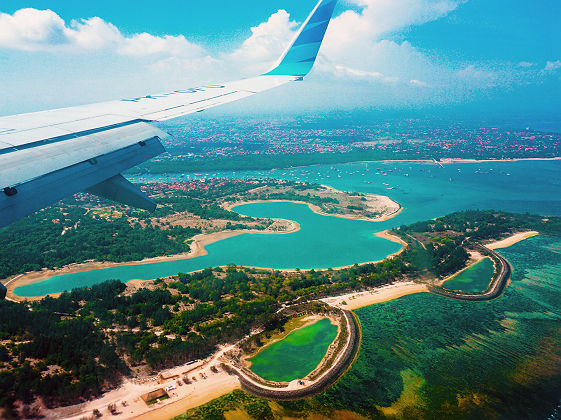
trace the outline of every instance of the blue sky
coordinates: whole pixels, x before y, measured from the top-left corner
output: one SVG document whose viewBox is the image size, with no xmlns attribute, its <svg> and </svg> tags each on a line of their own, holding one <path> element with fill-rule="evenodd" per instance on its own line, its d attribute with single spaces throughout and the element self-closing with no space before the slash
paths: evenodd
<svg viewBox="0 0 561 420">
<path fill-rule="evenodd" d="M 557 28 L 561 5 L 558 0 L 523 1 L 517 0 L 341 0 L 317 66 L 306 83 L 281 89 L 224 109 L 218 112 L 321 112 L 356 108 L 378 110 L 441 110 L 445 113 L 464 109 L 476 114 L 542 114 L 555 117 L 561 108 L 561 32 Z M 167 0 L 156 7 L 153 1 L 132 1 L 2 0 L 0 7 L 0 85 L 3 99 L 0 103 L 0 115 L 99 101 L 251 76 L 265 70 L 276 58 L 315 4 L 315 0 L 263 0 L 197 2 L 193 1 Z"/>
</svg>

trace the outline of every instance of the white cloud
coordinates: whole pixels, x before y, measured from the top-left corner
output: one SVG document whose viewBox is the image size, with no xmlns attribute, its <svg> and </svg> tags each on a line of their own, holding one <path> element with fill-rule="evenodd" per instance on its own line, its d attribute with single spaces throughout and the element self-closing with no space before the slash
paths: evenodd
<svg viewBox="0 0 561 420">
<path fill-rule="evenodd" d="M 125 38 L 121 44 L 118 50 L 121 54 L 135 56 L 157 55 L 159 54 L 168 55 L 174 57 L 199 57 L 205 55 L 204 49 L 199 46 L 189 42 L 183 35 L 177 36 L 172 36 L 168 35 L 161 37 L 154 36 L 146 33 L 136 34 L 129 38 Z"/>
<path fill-rule="evenodd" d="M 106 49 L 119 54 L 138 57 L 143 56 L 157 55 L 183 57 L 189 56 L 199 57 L 205 53 L 202 48 L 188 41 L 183 35 L 158 37 L 145 33 L 125 37 L 118 28 L 98 17 L 72 21 L 69 26 L 54 12 L 50 10 L 40 10 L 28 8 L 19 10 L 12 15 L 0 13 L 0 49 L 8 49 L 30 51 L 71 52 L 75 53 Z"/>
<path fill-rule="evenodd" d="M 27 8 L 16 11 L 13 15 L 2 13 L 0 15 L 0 48 L 5 48 L 25 50 L 40 50 L 55 46 L 63 45 L 68 43 L 67 33 L 68 29 L 63 21 L 57 14 L 50 10 L 45 10 L 41 11 L 34 9 Z"/>
<path fill-rule="evenodd" d="M 417 88 L 450 85 L 451 80 L 458 77 L 457 70 L 448 64 L 439 62 L 423 53 L 408 41 L 398 42 L 388 39 L 391 35 L 421 24 L 442 18 L 455 10 L 468 0 L 349 0 L 363 9 L 359 11 L 348 10 L 334 19 L 328 31 L 322 52 L 324 56 L 319 70 L 323 72 L 332 72 L 338 77 L 346 77 L 354 79 L 361 77 L 365 80 L 369 75 L 371 80 L 379 80 Z M 345 72 L 341 71 L 341 66 L 354 70 Z M 383 75 L 376 77 L 372 75 Z"/>
<path fill-rule="evenodd" d="M 561 69 L 561 61 L 548 61 L 545 67 L 525 61 L 515 64 L 447 61 L 443 58 L 428 54 L 408 41 L 396 41 L 392 35 L 405 33 L 408 29 L 449 15 L 468 0 L 346 0 L 359 8 L 345 11 L 334 19 L 330 26 L 315 69 L 317 95 L 303 95 L 327 103 L 326 97 L 334 92 L 333 102 L 401 104 L 461 101 L 524 83 L 535 83 Z M 99 82 L 100 92 L 115 79 L 116 68 L 122 72 L 120 87 L 125 91 L 127 86 L 137 94 L 169 90 L 177 87 L 235 79 L 241 76 L 251 76 L 268 70 L 282 53 L 299 27 L 286 10 L 279 10 L 262 23 L 252 28 L 250 36 L 232 53 L 214 56 L 182 35 L 155 36 L 147 33 L 125 35 L 115 26 L 99 17 L 95 17 L 66 23 L 55 12 L 48 10 L 22 9 L 12 15 L 0 13 L 0 50 L 63 52 L 52 59 L 75 66 L 78 53 L 95 51 L 99 54 L 82 55 L 83 67 L 89 70 L 88 64 L 96 60 L 99 68 L 107 68 L 106 83 Z M 92 70 L 87 73 L 89 78 L 102 78 Z M 333 87 L 326 91 L 325 79 Z M 310 90 L 314 90 L 314 81 L 310 80 Z M 295 89 L 292 95 L 298 95 L 299 89 Z"/>
<path fill-rule="evenodd" d="M 496 79 L 496 75 L 492 72 L 486 69 L 480 68 L 475 65 L 471 64 L 462 69 L 457 72 L 458 78 L 466 80 L 477 81 L 491 83 Z"/>
<path fill-rule="evenodd" d="M 283 9 L 271 15 L 268 20 L 255 27 L 251 28 L 252 35 L 244 41 L 240 48 L 233 53 L 225 56 L 225 60 L 239 65 L 243 67 L 245 71 L 253 73 L 265 71 L 269 69 L 272 65 L 281 55 L 295 34 L 298 27 L 298 23 L 291 20 L 288 12 Z"/>
<path fill-rule="evenodd" d="M 547 61 L 546 65 L 544 69 L 545 72 L 555 72 L 560 69 L 561 69 L 561 60 L 556 60 L 558 61 Z"/>
<path fill-rule="evenodd" d="M 354 69 L 353 68 L 337 65 L 335 68 L 335 76 L 342 78 L 349 78 L 357 80 L 373 81 L 380 82 L 388 84 L 394 84 L 400 81 L 399 77 L 393 76 L 387 76 L 379 72 L 372 72 Z"/>
<path fill-rule="evenodd" d="M 409 83 L 413 86 L 424 88 L 429 88 L 432 87 L 428 84 L 422 81 L 414 79 L 411 79 Z"/>
<path fill-rule="evenodd" d="M 74 20 L 70 23 L 70 28 L 65 28 L 65 34 L 67 38 L 67 43 L 71 46 L 74 51 L 85 50 L 96 50 L 118 46 L 124 39 L 119 30 L 113 25 L 98 17 L 92 17 L 94 18 L 84 19 L 78 21 Z"/>
</svg>

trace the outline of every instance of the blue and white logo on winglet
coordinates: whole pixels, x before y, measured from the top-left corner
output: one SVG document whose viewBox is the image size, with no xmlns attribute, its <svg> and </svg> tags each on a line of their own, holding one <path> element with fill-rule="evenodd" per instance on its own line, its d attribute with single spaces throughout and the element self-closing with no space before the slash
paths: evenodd
<svg viewBox="0 0 561 420">
<path fill-rule="evenodd" d="M 274 68 L 264 75 L 283 75 L 303 77 L 307 75 L 312 69 L 318 54 L 327 29 L 333 15 L 337 0 L 321 0 L 303 25 L 290 46 Z"/>
</svg>

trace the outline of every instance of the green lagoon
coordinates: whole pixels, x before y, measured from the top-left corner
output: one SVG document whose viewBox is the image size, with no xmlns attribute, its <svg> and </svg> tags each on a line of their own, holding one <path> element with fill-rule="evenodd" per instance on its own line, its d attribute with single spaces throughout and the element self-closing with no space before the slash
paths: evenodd
<svg viewBox="0 0 561 420">
<path fill-rule="evenodd" d="M 485 291 L 489 285 L 494 275 L 494 263 L 490 258 L 486 258 L 462 272 L 450 280 L 444 283 L 444 287 L 449 289 L 462 291 L 470 293 L 476 293 Z"/>
<path fill-rule="evenodd" d="M 383 407 L 391 407 L 396 410 L 394 418 L 507 419 L 546 419 L 553 413 L 561 395 L 561 238 L 537 236 L 500 251 L 511 263 L 514 270 L 511 284 L 500 299 L 485 303 L 461 302 L 429 294 L 412 295 L 356 311 L 362 324 L 363 338 L 359 357 L 351 369 L 338 384 L 313 400 L 325 407 L 344 408 L 370 415 L 385 417 Z"/>
<path fill-rule="evenodd" d="M 329 346 L 337 336 L 337 326 L 333 325 L 329 319 L 323 319 L 309 326 L 291 332 L 286 338 L 267 347 L 249 361 L 252 363 L 251 370 L 266 380 L 281 382 L 288 382 L 305 377 L 318 366 L 325 355 Z"/>
</svg>

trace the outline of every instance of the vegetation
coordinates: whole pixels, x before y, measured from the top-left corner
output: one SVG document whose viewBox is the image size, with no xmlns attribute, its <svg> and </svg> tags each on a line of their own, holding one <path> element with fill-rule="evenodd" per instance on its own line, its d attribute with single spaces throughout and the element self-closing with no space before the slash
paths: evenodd
<svg viewBox="0 0 561 420">
<path fill-rule="evenodd" d="M 394 232 L 407 242 L 409 246 L 404 259 L 422 271 L 429 272 L 441 278 L 454 273 L 465 267 L 466 263 L 469 259 L 468 250 L 473 249 L 475 243 L 479 243 L 491 240 L 496 240 L 520 231 L 535 230 L 544 234 L 561 235 L 561 218 L 543 218 L 542 216 L 501 212 L 491 210 L 485 211 L 470 210 L 451 214 L 434 220 L 416 223 L 409 226 L 402 226 Z"/>
<path fill-rule="evenodd" d="M 338 203 L 337 199 L 317 195 L 326 187 L 289 181 L 265 180 L 215 180 L 197 181 L 147 185 L 142 188 L 157 202 L 158 207 L 154 213 L 122 206 L 89 195 L 77 194 L 78 200 L 66 200 L 0 230 L 0 279 L 30 271 L 58 268 L 71 264 L 89 261 L 127 262 L 160 256 L 181 254 L 189 251 L 191 239 L 197 234 L 227 229 L 234 230 L 263 230 L 269 227 L 274 221 L 251 218 L 224 209 L 220 204 L 240 200 L 265 199 L 299 200 L 322 206 L 328 204 L 332 206 Z M 274 192 L 270 194 L 259 193 L 264 189 Z"/>
<path fill-rule="evenodd" d="M 25 404 L 31 403 L 36 395 L 41 396 L 47 406 L 75 402 L 97 396 L 106 388 L 117 385 L 122 375 L 128 373 L 127 367 L 118 356 L 115 344 L 105 336 L 91 317 L 74 315 L 67 296 L 60 299 L 45 298 L 42 302 L 29 305 L 23 305 L 5 301 L 0 302 L 0 403 L 4 411 L 4 417 L 16 416 L 12 405 L 17 401 L 21 401 Z M 118 282 L 101 286 L 86 293 L 89 297 L 100 293 L 117 293 L 125 287 Z"/>
<path fill-rule="evenodd" d="M 62 204 L 60 207 L 52 207 L 0 230 L 0 278 L 28 271 L 37 271 L 43 268 L 61 267 L 73 263 L 91 260 L 121 262 L 165 255 L 178 254 L 189 250 L 188 240 L 201 230 L 176 226 L 163 229 L 148 223 L 143 225 L 138 223 L 132 224 L 127 216 L 120 215 L 108 220 L 98 215 L 93 214 L 82 208 Z"/>
<path fill-rule="evenodd" d="M 148 282 L 139 290 L 116 281 L 63 293 L 58 299 L 48 298 L 29 305 L 0 301 L 0 401 L 5 417 L 15 416 L 15 401 L 30 402 L 39 396 L 50 406 L 89 398 L 118 383 L 122 375 L 139 369 L 150 372 L 207 356 L 222 342 L 239 340 L 258 326 L 272 331 L 284 323 L 277 313 L 281 305 L 304 302 L 327 296 L 374 287 L 405 279 L 414 279 L 446 274 L 465 264 L 468 249 L 475 240 L 497 239 L 509 233 L 525 229 L 533 229 L 550 233 L 561 233 L 561 219 L 487 211 L 457 213 L 436 220 L 398 229 L 397 233 L 411 244 L 400 256 L 375 264 L 369 264 L 336 271 L 285 272 L 239 268 L 234 266 L 210 269 Z M 266 407 L 254 400 L 244 409 L 251 415 L 267 416 Z"/>
<path fill-rule="evenodd" d="M 224 414 L 230 411 L 235 411 L 242 410 L 248 418 L 259 420 L 266 420 L 275 418 L 271 407 L 272 403 L 239 390 L 238 390 L 214 400 L 209 403 L 196 408 L 189 411 L 185 414 L 177 417 L 173 420 L 182 420 L 186 419 L 199 420 L 220 420 L 225 419 Z"/>
<path fill-rule="evenodd" d="M 52 269 L 74 263 L 80 263 L 91 260 L 116 262 L 135 261 L 158 256 L 181 254 L 190 250 L 189 244 L 192 237 L 202 232 L 200 227 L 166 220 L 167 216 L 176 215 L 179 220 L 183 217 L 229 221 L 231 228 L 245 229 L 248 222 L 256 222 L 251 218 L 245 218 L 234 212 L 227 211 L 215 204 L 217 198 L 250 190 L 262 184 L 226 182 L 207 190 L 183 191 L 155 184 L 146 190 L 158 202 L 158 209 L 153 213 L 122 206 L 87 195 L 77 195 L 80 201 L 66 200 L 0 230 L 0 278 L 44 268 Z M 252 229 L 264 229 L 268 223 L 262 223 Z"/>
</svg>

